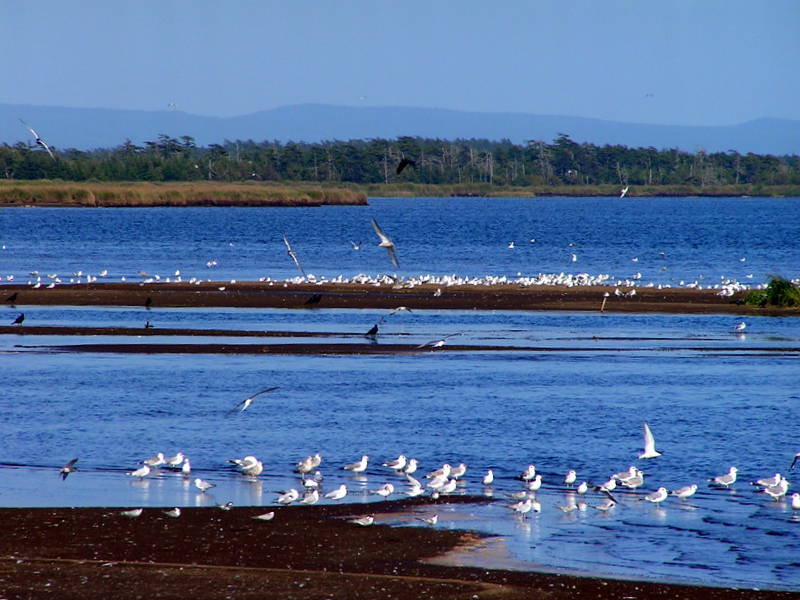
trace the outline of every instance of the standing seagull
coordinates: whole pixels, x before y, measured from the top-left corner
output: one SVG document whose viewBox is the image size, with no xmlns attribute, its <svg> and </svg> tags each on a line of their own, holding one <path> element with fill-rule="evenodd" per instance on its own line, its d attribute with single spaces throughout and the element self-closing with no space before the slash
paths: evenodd
<svg viewBox="0 0 800 600">
<path fill-rule="evenodd" d="M 55 156 L 48 145 L 31 126 L 26 123 L 21 119 L 19 119 L 22 124 L 31 132 L 35 139 L 36 144 L 44 148 L 53 160 L 56 160 Z"/>
<path fill-rule="evenodd" d="M 647 423 L 645 423 L 643 427 L 644 433 L 644 452 L 639 455 L 639 459 L 645 459 L 654 458 L 661 455 L 662 453 L 656 450 L 654 437 Z"/>
<path fill-rule="evenodd" d="M 304 278 L 306 275 L 297 256 L 290 243 L 285 233 L 283 236 L 283 240 L 287 248 L 288 255 L 292 258 L 301 274 Z"/>
<path fill-rule="evenodd" d="M 67 463 L 61 468 L 60 473 L 62 480 L 65 480 L 71 472 L 73 472 L 77 470 L 76 464 L 79 458 L 74 458 Z"/>
<path fill-rule="evenodd" d="M 395 246 L 391 239 L 384 233 L 375 219 L 371 217 L 371 221 L 373 228 L 380 239 L 379 247 L 386 248 L 390 259 L 393 265 L 397 268 L 399 268 L 399 263 L 395 251 Z"/>
<path fill-rule="evenodd" d="M 248 408 L 256 397 L 262 394 L 268 393 L 280 389 L 277 387 L 271 387 L 260 391 L 246 398 L 227 412 L 228 416 L 229 415 L 237 411 L 242 412 Z"/>
</svg>

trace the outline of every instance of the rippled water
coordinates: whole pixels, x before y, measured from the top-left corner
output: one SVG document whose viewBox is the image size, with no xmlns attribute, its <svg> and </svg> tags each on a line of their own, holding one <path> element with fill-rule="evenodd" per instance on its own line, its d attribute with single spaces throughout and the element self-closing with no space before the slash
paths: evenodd
<svg viewBox="0 0 800 600">
<path fill-rule="evenodd" d="M 370 491 L 391 480 L 402 490 L 401 480 L 378 464 L 401 453 L 419 458 L 422 471 L 464 461 L 469 467 L 461 493 L 485 494 L 479 477 L 491 466 L 497 477 L 489 504 L 443 509 L 438 527 L 469 527 L 503 535 L 513 558 L 531 566 L 719 585 L 800 590 L 800 522 L 787 502 L 773 502 L 747 482 L 787 469 L 799 445 L 800 320 L 749 316 L 746 336 L 735 336 L 730 328 L 741 319 L 723 315 L 627 315 L 593 313 L 416 311 L 389 317 L 377 343 L 420 343 L 452 333 L 463 332 L 458 344 L 516 346 L 508 352 L 414 353 L 399 355 L 162 355 L 52 352 L 48 346 L 140 339 L 1 336 L 0 503 L 5 506 L 163 506 L 219 503 L 270 505 L 279 489 L 298 485 L 291 466 L 309 453 L 322 452 L 326 490 L 347 482 L 352 502 L 376 502 Z M 661 222 L 661 208 L 649 216 L 650 243 L 635 221 L 595 214 L 593 221 L 638 232 L 630 242 L 597 231 L 578 216 L 576 200 L 547 201 L 548 227 L 521 201 L 503 201 L 486 228 L 470 212 L 441 214 L 445 201 L 375 201 L 371 208 L 306 210 L 306 228 L 293 221 L 292 209 L 192 209 L 173 211 L 0 210 L 4 227 L 0 272 L 108 268 L 111 273 L 195 268 L 200 275 L 216 249 L 221 273 L 240 279 L 293 275 L 283 249 L 271 249 L 273 231 L 293 227 L 299 252 L 330 257 L 331 273 L 384 270 L 387 256 L 377 247 L 355 252 L 340 242 L 359 236 L 348 228 L 375 213 L 386 230 L 394 222 L 401 261 L 421 265 L 426 253 L 400 246 L 400 239 L 445 239 L 448 226 L 464 235 L 438 253 L 427 254 L 438 272 L 494 273 L 517 269 L 505 244 L 528 230 L 553 240 L 552 253 L 571 252 L 562 242 L 573 238 L 609 260 L 597 263 L 597 272 L 614 272 L 631 262 L 628 255 L 662 248 L 679 225 Z M 386 311 L 360 310 L 153 309 L 90 307 L 21 307 L 4 309 L 10 321 L 19 309 L 35 324 L 140 326 L 148 317 L 163 327 L 331 332 L 335 341 L 354 342 Z M 773 268 L 797 277 L 789 220 L 778 217 L 796 210 L 796 201 L 733 201 L 733 215 L 720 214 L 724 202 L 696 200 L 714 214 L 697 214 L 697 222 L 743 223 L 751 210 L 750 228 L 773 235 L 769 244 L 728 244 L 729 236 L 751 235 L 746 227 L 697 239 L 698 250 L 677 241 L 664 252 L 686 258 L 669 267 L 680 276 L 696 271 L 687 258 L 706 255 L 708 274 L 745 265 L 759 277 Z M 671 498 L 658 508 L 635 497 L 645 493 L 619 493 L 621 504 L 606 514 L 593 508 L 602 498 L 588 494 L 585 509 L 565 514 L 553 506 L 571 501 L 560 482 L 569 467 L 578 470 L 579 478 L 599 483 L 634 463 L 646 472 L 644 491 L 700 483 L 697 496 L 686 504 Z M 182 476 L 164 472 L 140 482 L 125 476 L 140 460 L 157 452 L 187 452 L 198 475 L 217 484 L 211 494 L 200 494 Z M 505 494 L 522 488 L 516 476 L 531 462 L 543 473 L 542 512 L 521 520 L 511 514 Z M 226 459 L 253 453 L 265 462 L 266 472 L 254 483 L 228 468 Z M 642 422 L 649 422 L 664 456 L 640 462 Z M 730 490 L 707 488 L 706 479 L 733 466 L 740 468 L 740 481 Z M 347 477 L 339 467 L 366 452 L 373 459 L 364 481 Z M 280 390 L 257 399 L 244 414 L 228 417 L 226 411 L 250 393 L 275 384 Z M 57 468 L 76 455 L 82 470 L 60 482 Z M 152 236 L 155 227 L 174 228 L 174 236 Z M 426 227 L 399 227 L 412 215 Z M 236 338 L 236 343 L 266 343 L 265 338 Z M 232 248 L 224 246 L 236 230 L 243 230 Z M 206 227 L 198 232 L 197 214 L 205 214 Z M 220 338 L 192 338 L 184 342 L 217 342 Z M 148 342 L 172 342 L 175 338 L 147 338 Z M 596 211 L 609 201 L 591 200 Z M 533 243 L 525 252 L 545 252 Z M 126 244 L 112 245 L 115 234 Z"/>
</svg>

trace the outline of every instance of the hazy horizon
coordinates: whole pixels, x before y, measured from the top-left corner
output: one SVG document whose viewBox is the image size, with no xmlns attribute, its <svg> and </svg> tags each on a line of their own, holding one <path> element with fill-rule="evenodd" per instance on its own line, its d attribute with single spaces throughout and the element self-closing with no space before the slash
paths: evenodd
<svg viewBox="0 0 800 600">
<path fill-rule="evenodd" d="M 301 104 L 349 106 L 433 108 L 469 112 L 567 116 L 630 123 L 700 126 L 733 125 L 761 118 L 800 120 L 800 86 L 794 66 L 800 54 L 800 2 L 781 0 L 761 4 L 740 0 L 678 1 L 666 4 L 655 0 L 576 0 L 568 5 L 552 0 L 531 3 L 431 2 L 412 0 L 402 3 L 345 1 L 329 3 L 236 0 L 225 4 L 206 0 L 143 1 L 133 4 L 87 0 L 76 5 L 44 0 L 34 3 L 9 3 L 0 26 L 0 47 L 8 57 L 0 103 L 58 107 L 145 110 L 176 110 L 194 115 L 228 117 Z"/>
</svg>

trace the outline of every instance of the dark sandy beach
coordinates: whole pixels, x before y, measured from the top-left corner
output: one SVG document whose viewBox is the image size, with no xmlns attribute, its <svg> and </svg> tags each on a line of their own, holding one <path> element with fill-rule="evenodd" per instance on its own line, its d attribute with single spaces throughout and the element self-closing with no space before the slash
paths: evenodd
<svg viewBox="0 0 800 600">
<path fill-rule="evenodd" d="M 529 598 L 665 598 L 743 599 L 796 597 L 794 593 L 709 588 L 564 575 L 451 566 L 426 562 L 457 548 L 471 548 L 479 554 L 486 536 L 474 532 L 421 527 L 401 527 L 379 524 L 393 515 L 431 504 L 431 499 L 413 499 L 372 504 L 266 508 L 244 507 L 223 511 L 216 508 L 186 508 L 178 519 L 165 516 L 161 509 L 148 508 L 136 519 L 120 516 L 120 509 L 103 508 L 0 509 L 4 535 L 0 536 L 0 595 L 4 598 L 74 598 L 79 599 L 187 598 L 204 599 L 231 598 L 297 599 L 348 598 L 412 599 L 417 598 L 456 599 L 491 598 L 502 600 Z M 375 510 L 377 524 L 366 528 L 347 521 Z M 263 522 L 251 517 L 274 509 L 274 520 Z M 447 502 L 481 502 L 478 498 L 461 497 Z"/>
<path fill-rule="evenodd" d="M 635 313 L 655 312 L 670 313 L 717 313 L 751 315 L 800 315 L 800 310 L 788 308 L 760 308 L 742 304 L 743 292 L 727 297 L 719 296 L 716 290 L 669 288 L 663 289 L 639 287 L 633 297 L 615 296 L 613 286 L 529 286 L 509 285 L 477 286 L 465 285 L 454 286 L 418 285 L 411 287 L 347 283 L 295 284 L 252 282 L 205 282 L 199 285 L 184 283 L 136 283 L 126 282 L 59 285 L 53 288 L 34 288 L 24 285 L 0 285 L 0 298 L 4 304 L 22 307 L 29 305 L 90 305 L 155 307 L 234 307 L 304 309 L 327 308 L 353 308 L 392 309 L 402 305 L 414 309 L 600 311 L 605 293 L 610 293 L 605 305 L 605 311 Z"/>
</svg>

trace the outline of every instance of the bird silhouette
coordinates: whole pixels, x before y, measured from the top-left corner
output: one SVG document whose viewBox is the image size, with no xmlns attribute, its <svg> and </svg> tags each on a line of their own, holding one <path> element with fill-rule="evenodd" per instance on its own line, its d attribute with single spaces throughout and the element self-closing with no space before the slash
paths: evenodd
<svg viewBox="0 0 800 600">
<path fill-rule="evenodd" d="M 416 167 L 416 163 L 414 160 L 403 158 L 397 166 L 396 171 L 398 175 L 408 166 Z"/>
<path fill-rule="evenodd" d="M 246 398 L 231 409 L 226 413 L 229 415 L 237 411 L 242 412 L 248 408 L 256 397 L 262 394 L 268 393 L 280 389 L 277 387 L 269 387 L 271 388 L 264 389 Z"/>
<path fill-rule="evenodd" d="M 304 303 L 304 305 L 314 305 L 319 304 L 322 298 L 322 294 L 313 294 L 312 296 L 307 299 Z"/>
<path fill-rule="evenodd" d="M 45 149 L 52 159 L 56 160 L 55 156 L 48 145 L 31 126 L 21 119 L 19 119 L 22 124 L 31 132 L 35 139 L 37 145 L 38 145 Z"/>
<path fill-rule="evenodd" d="M 14 303 L 18 297 L 18 292 L 15 292 L 5 299 L 5 303 L 6 302 Z"/>
<path fill-rule="evenodd" d="M 376 324 L 364 335 L 367 337 L 376 337 L 378 333 L 378 324 Z"/>
<path fill-rule="evenodd" d="M 25 317 L 24 313 L 20 313 L 12 323 L 12 325 L 21 325 L 25 319 Z"/>
<path fill-rule="evenodd" d="M 75 466 L 79 458 L 74 458 L 67 463 L 61 468 L 60 473 L 62 480 L 66 480 L 66 479 L 71 472 L 77 471 L 77 467 Z"/>
</svg>

